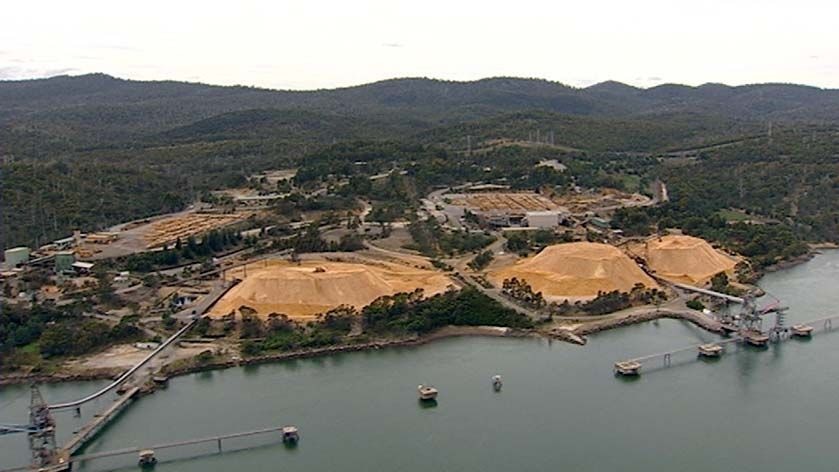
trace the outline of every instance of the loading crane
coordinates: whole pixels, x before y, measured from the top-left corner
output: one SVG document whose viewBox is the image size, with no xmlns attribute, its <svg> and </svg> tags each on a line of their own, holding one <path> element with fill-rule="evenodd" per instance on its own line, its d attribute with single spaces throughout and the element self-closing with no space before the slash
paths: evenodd
<svg viewBox="0 0 839 472">
<path fill-rule="evenodd" d="M 742 308 L 737 315 L 729 312 L 716 315 L 725 329 L 732 332 L 736 331 L 741 333 L 747 341 L 756 344 L 764 344 L 763 321 L 766 315 L 776 313 L 775 323 L 773 327 L 769 329 L 769 338 L 777 340 L 789 332 L 785 324 L 785 313 L 789 308 L 781 306 L 779 300 L 763 307 L 757 307 L 756 299 L 752 294 L 740 297 L 679 283 L 673 283 L 673 287 L 710 296 L 730 302 L 740 304 Z"/>
<path fill-rule="evenodd" d="M 55 420 L 51 414 L 49 406 L 44 399 L 36 385 L 31 385 L 30 391 L 29 424 L 0 424 L 0 435 L 15 434 L 23 433 L 27 434 L 32 458 L 32 464 L 38 468 L 53 464 L 56 452 L 55 429 Z"/>
</svg>

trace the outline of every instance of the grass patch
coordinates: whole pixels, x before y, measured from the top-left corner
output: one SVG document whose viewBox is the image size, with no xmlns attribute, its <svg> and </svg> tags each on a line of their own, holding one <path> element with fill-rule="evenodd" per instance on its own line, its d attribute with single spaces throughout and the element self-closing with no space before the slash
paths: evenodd
<svg viewBox="0 0 839 472">
<path fill-rule="evenodd" d="M 744 221 L 750 219 L 749 215 L 747 215 L 741 211 L 737 210 L 729 209 L 722 209 L 716 213 L 727 222 L 739 222 Z"/>
</svg>

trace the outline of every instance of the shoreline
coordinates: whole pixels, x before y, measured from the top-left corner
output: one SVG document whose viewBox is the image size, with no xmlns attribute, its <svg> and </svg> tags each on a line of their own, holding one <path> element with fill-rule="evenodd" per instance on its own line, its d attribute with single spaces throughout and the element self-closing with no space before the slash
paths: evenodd
<svg viewBox="0 0 839 472">
<path fill-rule="evenodd" d="M 356 344 L 343 344 L 305 350 L 273 353 L 234 360 L 230 359 L 209 362 L 204 364 L 187 366 L 180 368 L 168 369 L 164 366 L 161 373 L 168 378 L 209 370 L 221 369 L 225 368 L 323 356 L 346 352 L 355 352 L 393 347 L 405 347 L 425 345 L 438 340 L 457 337 L 473 336 L 488 337 L 530 337 L 541 336 L 538 332 L 531 330 L 519 330 L 505 327 L 487 326 L 447 326 L 422 336 L 374 341 Z M 30 383 L 52 383 L 100 380 L 113 380 L 128 369 L 122 368 L 98 368 L 69 373 L 55 373 L 51 374 L 15 372 L 0 374 L 0 386 Z"/>
<path fill-rule="evenodd" d="M 555 327 L 549 330 L 523 330 L 505 327 L 487 326 L 447 326 L 422 336 L 393 339 L 386 339 L 355 344 L 344 344 L 313 349 L 273 353 L 239 359 L 225 358 L 204 363 L 172 368 L 164 365 L 159 375 L 168 379 L 200 372 L 252 365 L 257 365 L 290 360 L 312 358 L 342 353 L 376 350 L 387 348 L 420 346 L 432 343 L 439 340 L 458 337 L 484 337 L 541 338 L 559 340 L 574 345 L 582 346 L 587 344 L 588 336 L 604 331 L 664 318 L 688 321 L 705 330 L 718 333 L 720 329 L 718 324 L 699 313 L 692 313 L 661 310 L 631 314 L 618 318 L 606 320 L 591 320 L 573 328 Z M 54 383 L 78 381 L 112 380 L 124 372 L 124 368 L 102 368 L 70 373 L 43 374 L 13 373 L 0 375 L 0 386 L 30 383 Z M 158 385 L 148 382 L 142 389 L 142 393 L 149 394 L 158 389 Z"/>
<path fill-rule="evenodd" d="M 0 374 L 0 386 L 15 385 L 27 383 L 54 383 L 84 381 L 105 380 L 113 380 L 123 373 L 127 369 L 110 367 L 108 368 L 92 368 L 77 372 L 67 373 L 55 373 L 51 374 L 15 372 Z"/>
<path fill-rule="evenodd" d="M 268 354 L 235 360 L 230 359 L 172 369 L 163 369 L 162 373 L 167 379 L 199 372 L 251 365 L 256 365 L 291 360 L 311 358 L 349 352 L 358 352 L 396 347 L 408 347 L 425 345 L 435 341 L 449 338 L 470 336 L 485 337 L 515 337 L 520 338 L 538 336 L 537 332 L 504 327 L 488 326 L 447 326 L 423 336 L 376 341 L 357 344 L 345 344 L 305 350 Z"/>
</svg>

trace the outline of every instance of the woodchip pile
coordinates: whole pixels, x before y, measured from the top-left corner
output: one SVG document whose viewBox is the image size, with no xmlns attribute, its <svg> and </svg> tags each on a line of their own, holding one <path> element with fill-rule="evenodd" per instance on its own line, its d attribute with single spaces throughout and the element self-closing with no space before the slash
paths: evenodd
<svg viewBox="0 0 839 472">
<path fill-rule="evenodd" d="M 649 267 L 659 276 L 670 281 L 689 284 L 703 284 L 707 282 L 715 275 L 721 272 L 732 273 L 739 260 L 714 249 L 708 242 L 702 239 L 689 236 L 677 235 L 669 235 L 647 240 L 641 250 L 641 256 L 646 260 Z"/>
<path fill-rule="evenodd" d="M 305 320 L 342 305 L 361 309 L 380 297 L 422 288 L 425 296 L 431 296 L 445 291 L 452 285 L 452 281 L 442 273 L 390 263 L 369 264 L 350 262 L 335 262 L 310 260 L 295 264 L 284 261 L 262 261 L 248 267 L 246 277 L 242 268 L 232 272 L 229 277 L 243 278 L 243 281 L 230 290 L 211 310 L 210 316 L 221 317 L 233 312 L 237 312 L 241 306 L 246 306 L 256 311 L 258 316 L 265 317 L 272 313 L 284 314 L 293 319 Z"/>
<path fill-rule="evenodd" d="M 656 282 L 642 271 L 638 265 L 619 249 L 606 244 L 579 242 L 549 246 L 535 256 L 518 262 L 513 265 L 490 273 L 488 277 L 495 285 L 500 287 L 505 279 L 515 278 L 526 281 L 535 292 L 541 292 L 547 301 L 576 300 L 592 299 L 600 292 L 610 292 L 616 290 L 629 293 L 637 283 L 649 288 L 658 288 Z"/>
</svg>

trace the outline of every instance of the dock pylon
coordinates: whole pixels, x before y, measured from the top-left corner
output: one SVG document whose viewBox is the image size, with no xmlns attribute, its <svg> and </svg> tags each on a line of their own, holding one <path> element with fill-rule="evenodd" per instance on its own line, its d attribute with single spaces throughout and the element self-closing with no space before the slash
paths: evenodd
<svg viewBox="0 0 839 472">
<path fill-rule="evenodd" d="M 37 385 L 33 384 L 31 387 L 31 393 L 28 437 L 30 450 L 32 455 L 32 465 L 36 467 L 42 467 L 53 464 L 56 452 L 55 429 L 55 421 L 51 413 L 48 405 L 42 396 Z"/>
</svg>

